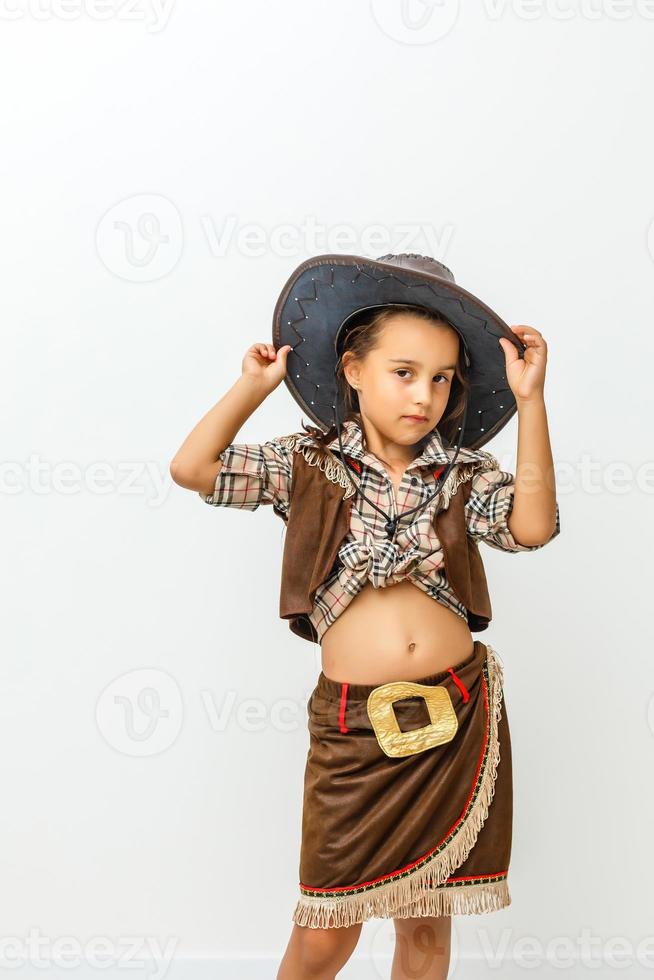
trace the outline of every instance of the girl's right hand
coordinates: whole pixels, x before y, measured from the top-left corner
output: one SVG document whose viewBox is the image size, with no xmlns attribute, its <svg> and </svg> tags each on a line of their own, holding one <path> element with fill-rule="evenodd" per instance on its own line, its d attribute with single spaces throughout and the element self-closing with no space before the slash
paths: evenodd
<svg viewBox="0 0 654 980">
<path fill-rule="evenodd" d="M 286 363 L 288 354 L 291 349 L 291 345 L 285 345 L 277 350 L 272 344 L 258 343 L 253 345 L 247 350 L 242 363 L 242 374 L 250 377 L 262 384 L 271 392 L 281 383 L 286 373 Z"/>
</svg>

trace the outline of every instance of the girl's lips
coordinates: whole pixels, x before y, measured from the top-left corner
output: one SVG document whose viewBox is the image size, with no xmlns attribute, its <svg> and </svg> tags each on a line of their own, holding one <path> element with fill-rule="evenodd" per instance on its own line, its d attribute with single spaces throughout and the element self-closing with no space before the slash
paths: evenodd
<svg viewBox="0 0 654 980">
<path fill-rule="evenodd" d="M 421 416 L 409 415 L 404 417 L 407 418 L 417 421 L 419 421 L 423 422 L 427 420 L 426 417 Z"/>
</svg>

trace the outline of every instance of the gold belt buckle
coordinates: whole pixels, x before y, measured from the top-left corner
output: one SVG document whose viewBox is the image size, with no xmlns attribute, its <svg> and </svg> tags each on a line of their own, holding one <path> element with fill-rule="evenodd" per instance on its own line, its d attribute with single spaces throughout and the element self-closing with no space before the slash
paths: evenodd
<svg viewBox="0 0 654 980">
<path fill-rule="evenodd" d="M 378 743 L 386 755 L 393 757 L 405 757 L 445 743 L 452 739 L 458 729 L 458 721 L 449 692 L 445 686 L 425 685 L 414 682 L 398 681 L 388 683 L 375 688 L 370 694 L 367 701 L 367 709 Z M 416 695 L 424 698 L 429 712 L 430 724 L 421 728 L 403 732 L 400 728 L 392 706 L 395 701 Z"/>
</svg>

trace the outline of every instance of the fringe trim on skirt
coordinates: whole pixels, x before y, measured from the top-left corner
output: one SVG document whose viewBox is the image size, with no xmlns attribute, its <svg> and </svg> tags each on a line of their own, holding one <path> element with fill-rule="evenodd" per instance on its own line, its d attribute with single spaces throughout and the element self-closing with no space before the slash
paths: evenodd
<svg viewBox="0 0 654 980">
<path fill-rule="evenodd" d="M 440 888 L 433 892 L 425 893 L 416 903 L 400 908 L 393 913 L 393 918 L 403 918 L 423 916 L 446 916 L 454 914 L 481 914 L 499 910 L 511 904 L 511 898 L 506 877 L 494 883 L 468 885 L 457 885 L 450 888 Z"/>
</svg>

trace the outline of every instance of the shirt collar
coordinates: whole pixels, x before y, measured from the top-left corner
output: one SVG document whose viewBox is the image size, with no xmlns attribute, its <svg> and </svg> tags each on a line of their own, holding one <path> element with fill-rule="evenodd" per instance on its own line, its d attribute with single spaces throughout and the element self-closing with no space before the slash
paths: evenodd
<svg viewBox="0 0 654 980">
<path fill-rule="evenodd" d="M 363 433 L 359 421 L 350 419 L 341 424 L 341 434 L 343 449 L 346 455 L 369 464 L 379 460 L 372 454 L 367 452 L 363 444 Z M 455 455 L 455 448 L 446 448 L 437 429 L 433 429 L 419 456 L 410 463 L 408 468 L 413 468 L 435 464 L 448 464 Z M 485 453 L 481 450 L 473 450 L 461 447 L 456 457 L 456 463 L 463 462 L 468 462 L 485 458 Z M 337 434 L 327 445 L 333 452 L 341 452 Z"/>
</svg>

